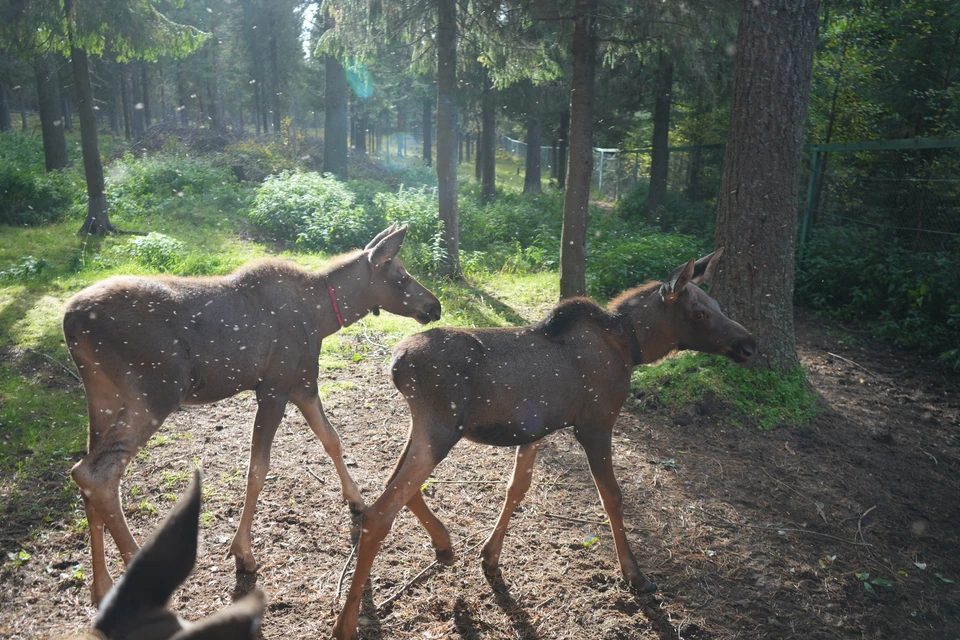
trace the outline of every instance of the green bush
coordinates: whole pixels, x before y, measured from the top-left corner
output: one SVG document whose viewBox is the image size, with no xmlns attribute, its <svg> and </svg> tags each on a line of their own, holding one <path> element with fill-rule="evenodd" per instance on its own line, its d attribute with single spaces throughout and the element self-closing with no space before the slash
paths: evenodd
<svg viewBox="0 0 960 640">
<path fill-rule="evenodd" d="M 354 194 L 335 178 L 314 173 L 299 173 L 285 172 L 278 175 L 268 177 L 258 190 L 249 217 L 255 225 L 278 241 L 295 242 L 307 249 L 340 252 L 363 246 L 386 225 L 376 209 L 367 211 L 356 205 Z"/>
<path fill-rule="evenodd" d="M 25 280 L 35 278 L 40 275 L 43 271 L 47 270 L 49 266 L 45 260 L 29 255 L 24 257 L 16 264 L 6 269 L 0 271 L 0 283 L 15 284 L 22 284 Z"/>
<path fill-rule="evenodd" d="M 833 318 L 866 322 L 875 326 L 879 337 L 900 346 L 942 352 L 949 363 L 958 365 L 957 350 L 960 345 L 960 241 L 952 251 L 916 252 L 907 247 L 898 239 L 886 239 L 876 230 L 836 227 L 815 230 L 806 245 L 798 250 L 795 286 L 795 301 Z"/>
<path fill-rule="evenodd" d="M 223 210 L 236 210 L 241 206 L 245 198 L 242 186 L 230 169 L 215 166 L 206 158 L 196 158 L 183 155 L 163 153 L 139 158 L 128 154 L 122 159 L 111 164 L 107 170 L 107 194 L 110 202 L 111 214 L 131 216 L 167 213 L 173 200 L 178 208 L 191 209 L 191 203 L 202 200 L 206 206 L 211 202 Z"/>
<path fill-rule="evenodd" d="M 139 236 L 134 238 L 127 244 L 118 248 L 114 251 L 119 255 L 133 259 L 142 266 L 151 269 L 162 272 L 173 272 L 184 258 L 185 246 L 181 241 L 157 232 L 152 232 L 144 236 Z"/>
<path fill-rule="evenodd" d="M 649 229 L 610 224 L 606 231 L 588 238 L 587 287 L 593 295 L 608 297 L 649 280 L 663 280 L 679 265 L 693 258 L 698 258 L 709 252 L 704 243 L 695 237 L 676 234 L 667 234 Z"/>
<path fill-rule="evenodd" d="M 42 141 L 39 137 L 19 132 L 6 132 L 0 136 L 0 224 L 34 226 L 61 219 L 68 214 L 77 197 L 83 192 L 77 176 L 68 171 L 46 172 Z"/>
<path fill-rule="evenodd" d="M 672 190 L 668 191 L 665 205 L 651 221 L 646 210 L 649 186 L 649 181 L 641 180 L 623 197 L 617 202 L 616 211 L 621 217 L 633 221 L 644 221 L 657 227 L 662 231 L 694 236 L 707 241 L 713 238 L 715 226 L 715 203 L 705 202 L 696 202 Z"/>
</svg>

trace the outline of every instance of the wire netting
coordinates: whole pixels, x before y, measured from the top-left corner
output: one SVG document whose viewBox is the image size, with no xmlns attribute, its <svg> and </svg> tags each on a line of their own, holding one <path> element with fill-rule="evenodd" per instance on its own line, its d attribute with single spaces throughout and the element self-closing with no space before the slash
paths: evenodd
<svg viewBox="0 0 960 640">
<path fill-rule="evenodd" d="M 810 181 L 810 163 L 813 155 L 808 153 L 804 199 L 802 211 L 807 215 L 809 231 L 834 226 L 850 226 L 874 229 L 885 239 L 897 239 L 916 251 L 940 251 L 956 247 L 960 234 L 960 148 L 947 148 L 838 152 L 820 153 L 815 180 Z M 806 198 L 813 199 L 808 214 Z"/>
</svg>

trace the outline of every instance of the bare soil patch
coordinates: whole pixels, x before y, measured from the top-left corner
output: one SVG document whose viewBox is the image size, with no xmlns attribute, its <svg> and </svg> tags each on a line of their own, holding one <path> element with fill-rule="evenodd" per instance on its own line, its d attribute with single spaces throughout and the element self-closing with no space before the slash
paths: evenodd
<svg viewBox="0 0 960 640">
<path fill-rule="evenodd" d="M 960 638 L 960 377 L 915 354 L 898 351 L 803 313 L 798 318 L 798 346 L 811 383 L 823 398 L 824 410 L 809 427 L 758 432 L 730 428 L 721 408 L 706 402 L 679 413 L 645 409 L 628 400 L 615 432 L 615 465 L 623 488 L 630 540 L 642 567 L 662 588 L 655 597 L 634 595 L 621 580 L 606 520 L 583 455 L 570 433 L 556 434 L 540 449 L 532 490 L 513 518 L 500 564 L 509 591 L 495 592 L 481 575 L 477 547 L 495 522 L 512 465 L 514 451 L 461 443 L 438 469 L 426 499 L 451 530 L 460 559 L 454 567 L 432 569 L 379 614 L 374 608 L 434 560 L 428 538 L 410 512 L 401 513 L 375 564 L 361 620 L 364 638 L 648 638 L 652 639 L 803 638 Z M 331 463 L 292 405 L 274 444 L 271 472 L 254 523 L 254 551 L 262 566 L 256 575 L 238 575 L 225 555 L 239 518 L 255 401 L 246 394 L 215 405 L 182 409 L 169 418 L 158 440 L 131 466 L 123 491 L 132 531 L 141 539 L 153 529 L 188 483 L 190 469 L 197 463 L 205 472 L 202 550 L 195 572 L 173 599 L 172 607 L 189 620 L 207 615 L 255 585 L 267 590 L 270 604 L 261 630 L 264 638 L 326 638 L 335 617 L 339 577 L 351 550 L 355 523 L 343 502 Z M 3 553 L 26 550 L 31 557 L 20 565 L 8 560 L 0 573 L 0 638 L 50 637 L 80 631 L 95 615 L 88 603 L 89 557 L 86 531 L 72 531 L 60 517 L 44 522 L 44 510 L 65 500 L 57 494 L 72 463 L 68 458 L 34 496 L 2 497 L 6 513 L 0 532 Z M 405 441 L 408 413 L 385 371 L 386 351 L 374 348 L 361 360 L 322 374 L 321 385 L 334 382 L 324 406 L 340 432 L 351 469 L 369 504 L 379 494 Z M 30 512 L 12 507 L 32 498 L 41 507 Z M 120 560 L 110 542 L 111 563 L 117 573 Z"/>
</svg>

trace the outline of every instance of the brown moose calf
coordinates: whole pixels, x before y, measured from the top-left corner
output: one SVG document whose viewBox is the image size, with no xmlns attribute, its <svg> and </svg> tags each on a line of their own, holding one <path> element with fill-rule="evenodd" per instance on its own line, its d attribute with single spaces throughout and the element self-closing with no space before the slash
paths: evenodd
<svg viewBox="0 0 960 640">
<path fill-rule="evenodd" d="M 651 283 L 625 292 L 611 302 L 607 312 L 586 298 L 563 301 L 541 323 L 521 328 L 464 329 L 441 328 L 408 337 L 396 345 L 391 366 L 394 384 L 406 399 L 412 416 L 408 440 L 384 492 L 363 514 L 357 564 L 345 604 L 332 633 L 337 639 L 355 638 L 361 594 L 376 555 L 399 510 L 406 504 L 428 531 L 439 561 L 449 564 L 454 559 L 449 532 L 425 503 L 419 487 L 461 438 L 494 446 L 517 446 L 515 468 L 498 521 L 481 552 L 483 570 L 488 577 L 496 576 L 507 523 L 530 485 L 533 465 L 541 439 L 555 430 L 571 427 L 585 452 L 604 507 L 609 517 L 620 567 L 625 579 L 643 592 L 657 589 L 639 569 L 624 532 L 622 499 L 611 461 L 611 431 L 629 391 L 631 370 L 639 364 L 655 362 L 677 348 L 725 355 L 738 362 L 749 361 L 755 350 L 754 338 L 740 325 L 724 316 L 716 302 L 696 286 L 714 272 L 722 250 L 677 268 L 664 283 Z"/>
<path fill-rule="evenodd" d="M 255 506 L 267 475 L 271 445 L 288 401 L 294 402 L 331 457 L 351 509 L 362 512 L 365 502 L 343 463 L 339 437 L 323 413 L 318 394 L 318 358 L 323 338 L 381 308 L 426 323 L 440 318 L 439 300 L 407 273 L 397 255 L 407 230 L 393 226 L 377 235 L 364 249 L 335 258 L 323 273 L 310 273 L 290 263 L 269 260 L 243 268 L 229 276 L 202 278 L 156 277 L 113 277 L 81 291 L 67 302 L 63 325 L 67 345 L 79 369 L 87 395 L 90 426 L 87 455 L 73 468 L 72 476 L 81 489 L 91 535 L 94 602 L 99 602 L 113 584 L 104 557 L 104 525 L 109 531 L 127 564 L 139 549 L 126 524 L 119 495 L 120 480 L 129 463 L 171 412 L 183 405 L 216 402 L 246 390 L 255 390 L 258 406 L 253 434 L 245 500 L 238 529 L 230 548 L 240 570 L 254 571 L 257 564 L 251 549 L 251 528 Z"/>
</svg>

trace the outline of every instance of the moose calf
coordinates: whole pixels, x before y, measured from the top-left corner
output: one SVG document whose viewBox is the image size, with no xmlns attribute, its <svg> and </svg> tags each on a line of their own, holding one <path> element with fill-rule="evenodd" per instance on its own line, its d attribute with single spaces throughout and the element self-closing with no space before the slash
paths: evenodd
<svg viewBox="0 0 960 640">
<path fill-rule="evenodd" d="M 655 362 L 678 348 L 725 355 L 737 362 L 749 361 L 755 350 L 755 339 L 739 324 L 725 317 L 716 302 L 697 286 L 714 272 L 720 251 L 678 267 L 664 283 L 650 283 L 625 292 L 609 303 L 608 312 L 585 298 L 562 301 L 541 323 L 521 328 L 459 329 L 441 328 L 408 337 L 395 346 L 391 365 L 393 382 L 409 404 L 411 419 L 408 441 L 382 495 L 363 514 L 357 564 L 345 604 L 332 631 L 337 639 L 356 638 L 360 598 L 374 559 L 399 510 L 406 505 L 427 529 L 439 561 L 449 565 L 454 559 L 449 532 L 424 502 L 420 486 L 461 437 L 488 445 L 517 447 L 514 471 L 498 521 L 482 550 L 482 568 L 489 578 L 496 575 L 508 520 L 530 486 L 533 465 L 541 439 L 555 430 L 571 427 L 585 454 L 609 520 L 623 577 L 641 591 L 654 591 L 657 587 L 641 572 L 628 544 L 623 525 L 622 499 L 611 461 L 611 431 L 630 389 L 631 370 L 638 365 Z"/>
<path fill-rule="evenodd" d="M 73 467 L 72 475 L 81 490 L 91 534 L 94 602 L 99 603 L 112 584 L 104 556 L 104 526 L 108 529 L 127 564 L 138 550 L 122 512 L 118 485 L 128 464 L 173 411 L 183 405 L 216 402 L 246 390 L 255 390 L 258 406 L 253 433 L 245 499 L 238 529 L 229 550 L 241 570 L 252 571 L 258 566 L 251 549 L 251 528 L 255 506 L 267 475 L 271 445 L 288 401 L 295 403 L 331 458 L 341 480 L 343 494 L 353 511 L 362 511 L 365 504 L 343 461 L 338 434 L 325 417 L 318 394 L 318 358 L 323 338 L 381 308 L 424 324 L 439 319 L 442 307 L 435 296 L 407 273 L 397 255 L 408 227 L 392 226 L 379 234 L 365 248 L 333 259 L 323 272 L 313 274 L 287 262 L 267 261 L 248 266 L 226 277 L 113 277 L 81 291 L 67 302 L 63 325 L 67 346 L 79 369 L 88 399 L 89 429 L 88 454 Z"/>
</svg>

